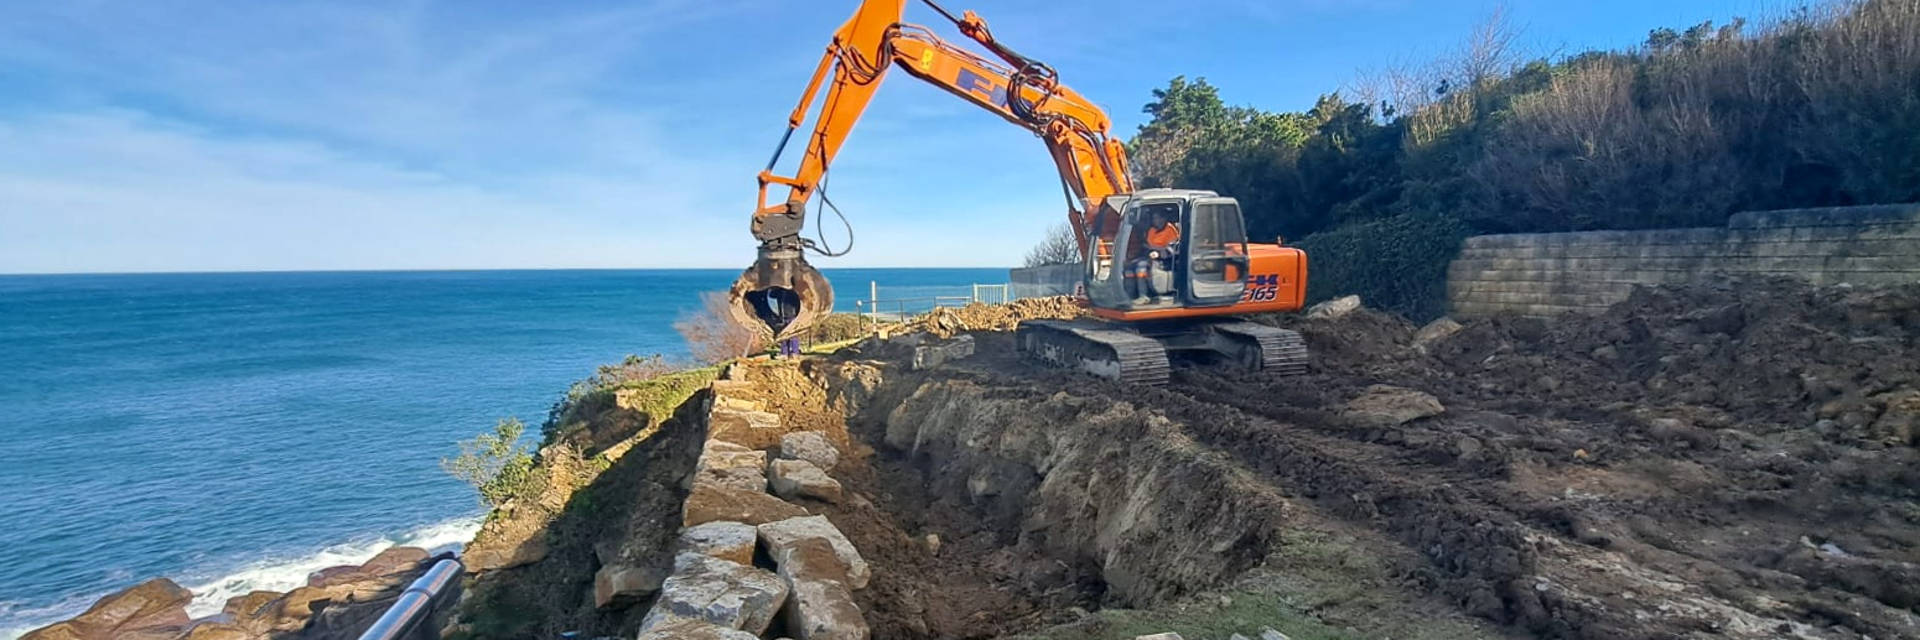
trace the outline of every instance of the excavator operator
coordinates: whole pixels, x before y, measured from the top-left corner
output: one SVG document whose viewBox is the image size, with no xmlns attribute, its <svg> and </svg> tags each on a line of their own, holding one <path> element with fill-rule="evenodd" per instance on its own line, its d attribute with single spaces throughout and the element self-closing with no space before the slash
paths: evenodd
<svg viewBox="0 0 1920 640">
<path fill-rule="evenodd" d="M 1134 304 L 1158 304 L 1160 295 L 1171 294 L 1171 290 L 1163 291 L 1155 285 L 1152 273 L 1154 266 L 1169 270 L 1175 246 L 1181 237 L 1178 225 L 1172 221 L 1169 212 L 1165 210 L 1155 210 L 1152 215 L 1152 223 L 1145 233 L 1145 252 L 1130 265 L 1139 290 Z"/>
</svg>

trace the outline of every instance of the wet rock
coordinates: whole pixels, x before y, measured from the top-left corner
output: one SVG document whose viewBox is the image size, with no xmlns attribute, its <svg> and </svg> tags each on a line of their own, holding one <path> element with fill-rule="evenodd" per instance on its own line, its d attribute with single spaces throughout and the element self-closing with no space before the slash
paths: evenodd
<svg viewBox="0 0 1920 640">
<path fill-rule="evenodd" d="M 1439 415 L 1446 409 L 1436 397 L 1424 392 L 1388 385 L 1374 385 L 1369 387 L 1358 397 L 1348 402 L 1342 411 L 1344 417 L 1366 426 L 1377 427 L 1393 427 L 1418 419 Z"/>
<path fill-rule="evenodd" d="M 698 553 L 742 564 L 752 564 L 754 551 L 757 545 L 758 535 L 756 527 L 745 523 L 730 521 L 714 521 L 686 528 L 681 532 L 679 551 Z"/>
<path fill-rule="evenodd" d="M 602 609 L 628 605 L 651 595 L 659 590 L 665 578 L 664 571 L 653 567 L 639 567 L 622 564 L 610 564 L 599 569 L 594 576 L 594 592 L 595 606 Z"/>
<path fill-rule="evenodd" d="M 1459 322 L 1447 317 L 1441 317 L 1427 324 L 1417 331 L 1412 340 L 1412 347 L 1424 354 L 1433 344 L 1445 339 L 1461 331 L 1464 327 Z"/>
<path fill-rule="evenodd" d="M 769 485 L 775 494 L 785 499 L 812 498 L 830 502 L 838 502 L 842 497 L 842 487 L 839 482 L 811 463 L 804 460 L 782 460 L 774 460 L 770 468 Z"/>
<path fill-rule="evenodd" d="M 788 630 L 798 640 L 869 640 L 870 630 L 848 587 L 838 580 L 819 580 L 789 577 L 791 595 L 785 613 Z M 822 545 L 823 541 L 809 540 L 811 544 Z"/>
<path fill-rule="evenodd" d="M 1305 316 L 1312 319 L 1333 319 L 1342 317 L 1360 308 L 1363 303 L 1358 295 L 1349 295 L 1326 301 L 1310 306 Z"/>
<path fill-rule="evenodd" d="M 204 622 L 194 625 L 183 638 L 183 640 L 251 640 L 257 636 L 248 630 L 237 625 L 215 622 Z"/>
<path fill-rule="evenodd" d="M 791 575 L 801 579 L 838 580 L 855 590 L 866 588 L 870 577 L 870 567 L 850 541 L 823 516 L 808 516 L 767 523 L 758 527 L 759 539 L 784 575 Z M 808 541 L 825 542 L 824 547 Z"/>
<path fill-rule="evenodd" d="M 768 486 L 765 475 L 766 453 L 762 451 L 748 450 L 736 451 L 731 448 L 739 446 L 715 440 L 709 442 L 720 447 L 710 446 L 704 449 L 688 482 L 688 487 L 702 484 L 738 490 L 764 492 Z"/>
<path fill-rule="evenodd" d="M 802 508 L 760 491 L 746 491 L 708 485 L 696 485 L 689 494 L 683 506 L 683 526 L 690 527 L 717 521 L 734 521 L 753 525 L 806 516 L 807 512 Z"/>
<path fill-rule="evenodd" d="M 20 640 L 102 640 L 122 638 L 171 638 L 179 636 L 191 622 L 185 608 L 192 599 L 192 593 L 168 579 L 161 578 L 148 581 L 99 599 L 88 610 L 72 619 L 37 629 L 22 636 Z"/>
<path fill-rule="evenodd" d="M 787 582 L 774 574 L 754 567 L 695 553 L 680 553 L 675 558 L 673 573 L 661 585 L 659 598 L 640 626 L 642 632 L 654 632 L 686 620 L 698 620 L 758 635 L 765 632 L 790 593 Z"/>
<path fill-rule="evenodd" d="M 779 453 L 781 458 L 803 460 L 811 463 L 823 471 L 830 471 L 836 466 L 839 458 L 839 452 L 823 434 L 815 431 L 802 431 L 787 434 L 782 436 Z"/>
</svg>

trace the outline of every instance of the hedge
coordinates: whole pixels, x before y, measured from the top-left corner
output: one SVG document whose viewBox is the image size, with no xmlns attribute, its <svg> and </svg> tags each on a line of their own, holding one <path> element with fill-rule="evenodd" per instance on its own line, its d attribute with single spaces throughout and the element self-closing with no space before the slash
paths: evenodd
<svg viewBox="0 0 1920 640">
<path fill-rule="evenodd" d="M 1307 236 L 1292 244 L 1308 253 L 1308 304 L 1357 293 L 1368 307 L 1392 311 L 1421 322 L 1445 315 L 1445 282 L 1449 262 L 1456 257 L 1469 229 L 1463 222 L 1450 216 L 1427 213 L 1411 213 L 1362 222 Z"/>
</svg>

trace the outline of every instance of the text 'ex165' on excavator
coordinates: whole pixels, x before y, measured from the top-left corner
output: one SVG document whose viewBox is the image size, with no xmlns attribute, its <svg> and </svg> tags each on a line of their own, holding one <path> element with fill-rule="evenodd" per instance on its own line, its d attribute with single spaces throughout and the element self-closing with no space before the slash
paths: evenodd
<svg viewBox="0 0 1920 640">
<path fill-rule="evenodd" d="M 921 0 L 994 56 L 979 56 L 940 39 L 927 28 L 902 22 L 907 0 L 866 0 L 835 33 L 808 84 L 767 167 L 758 174 L 759 197 L 750 228 L 760 245 L 757 258 L 730 290 L 734 320 L 777 340 L 797 336 L 834 308 L 831 285 L 804 257 L 807 250 L 834 256 L 801 237 L 807 205 L 817 194 L 826 208 L 833 208 L 821 187 L 830 164 L 890 69 L 897 68 L 1036 134 L 1051 154 L 1067 197 L 1067 214 L 1082 260 L 1085 303 L 1098 321 L 1028 321 L 1019 327 L 1017 344 L 1033 358 L 1126 381 L 1158 384 L 1166 379 L 1170 352 L 1191 353 L 1252 368 L 1293 374 L 1304 369 L 1304 349 L 1296 333 L 1234 318 L 1243 314 L 1299 310 L 1305 298 L 1306 255 L 1296 248 L 1248 242 L 1237 202 L 1207 190 L 1134 188 L 1124 145 L 1111 135 L 1111 121 L 1103 110 L 1060 82 L 1053 68 L 1016 52 L 995 39 L 985 22 L 970 11 L 957 17 L 930 0 Z M 774 174 L 781 153 L 818 98 L 822 103 L 794 175 Z M 767 192 L 774 184 L 787 187 L 785 201 L 769 205 Z"/>
</svg>

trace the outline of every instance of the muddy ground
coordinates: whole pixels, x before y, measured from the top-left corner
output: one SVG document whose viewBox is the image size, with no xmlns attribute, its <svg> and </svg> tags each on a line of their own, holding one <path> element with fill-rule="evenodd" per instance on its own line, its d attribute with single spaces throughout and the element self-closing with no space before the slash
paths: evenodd
<svg viewBox="0 0 1920 640">
<path fill-rule="evenodd" d="M 1885 289 L 1812 288 L 1784 281 L 1728 282 L 1677 289 L 1645 289 L 1604 315 L 1553 320 L 1505 319 L 1470 321 L 1456 334 L 1415 346 L 1417 326 L 1367 310 L 1333 320 L 1269 319 L 1304 332 L 1315 355 L 1310 375 L 1288 379 L 1186 367 L 1163 389 L 1121 387 L 1031 367 L 1018 360 L 1004 334 L 976 334 L 982 353 L 955 368 L 976 384 L 1038 400 L 1063 392 L 1163 415 L 1197 444 L 1229 457 L 1304 512 L 1380 533 L 1401 549 L 1391 555 L 1412 591 L 1435 593 L 1458 610 L 1523 636 L 1599 638 L 1739 637 L 1920 638 L 1920 379 L 1920 287 Z M 1344 410 L 1348 403 L 1380 384 L 1432 394 L 1446 409 L 1438 415 L 1390 426 Z"/>
<path fill-rule="evenodd" d="M 1400 319 L 1362 309 L 1338 319 L 1266 318 L 1304 333 L 1314 354 L 1308 375 L 1284 378 L 1186 365 L 1162 388 L 1133 387 L 1033 366 L 1020 359 L 1007 332 L 973 331 L 977 355 L 930 371 L 909 371 L 910 339 L 866 343 L 802 363 L 749 362 L 738 370 L 768 392 L 760 399 L 786 422 L 828 432 L 847 452 L 832 474 L 847 486 L 847 500 L 800 505 L 830 518 L 873 564 L 872 586 L 856 594 L 876 638 L 1121 638 L 1156 630 L 1181 630 L 1195 640 L 1276 627 L 1300 638 L 1920 638 L 1920 289 L 1815 289 L 1783 282 L 1729 282 L 1678 289 L 1645 289 L 1601 317 L 1478 320 L 1437 339 Z M 502 591 L 536 591 L 551 602 L 540 629 L 627 632 L 636 616 L 584 606 L 596 546 L 644 556 L 660 540 L 681 495 L 671 480 L 700 425 L 681 414 L 604 476 L 620 483 L 587 496 L 639 495 L 614 524 L 582 516 L 575 543 L 556 533 L 552 559 L 493 578 Z M 1362 405 L 1392 399 L 1387 419 Z"/>
</svg>

